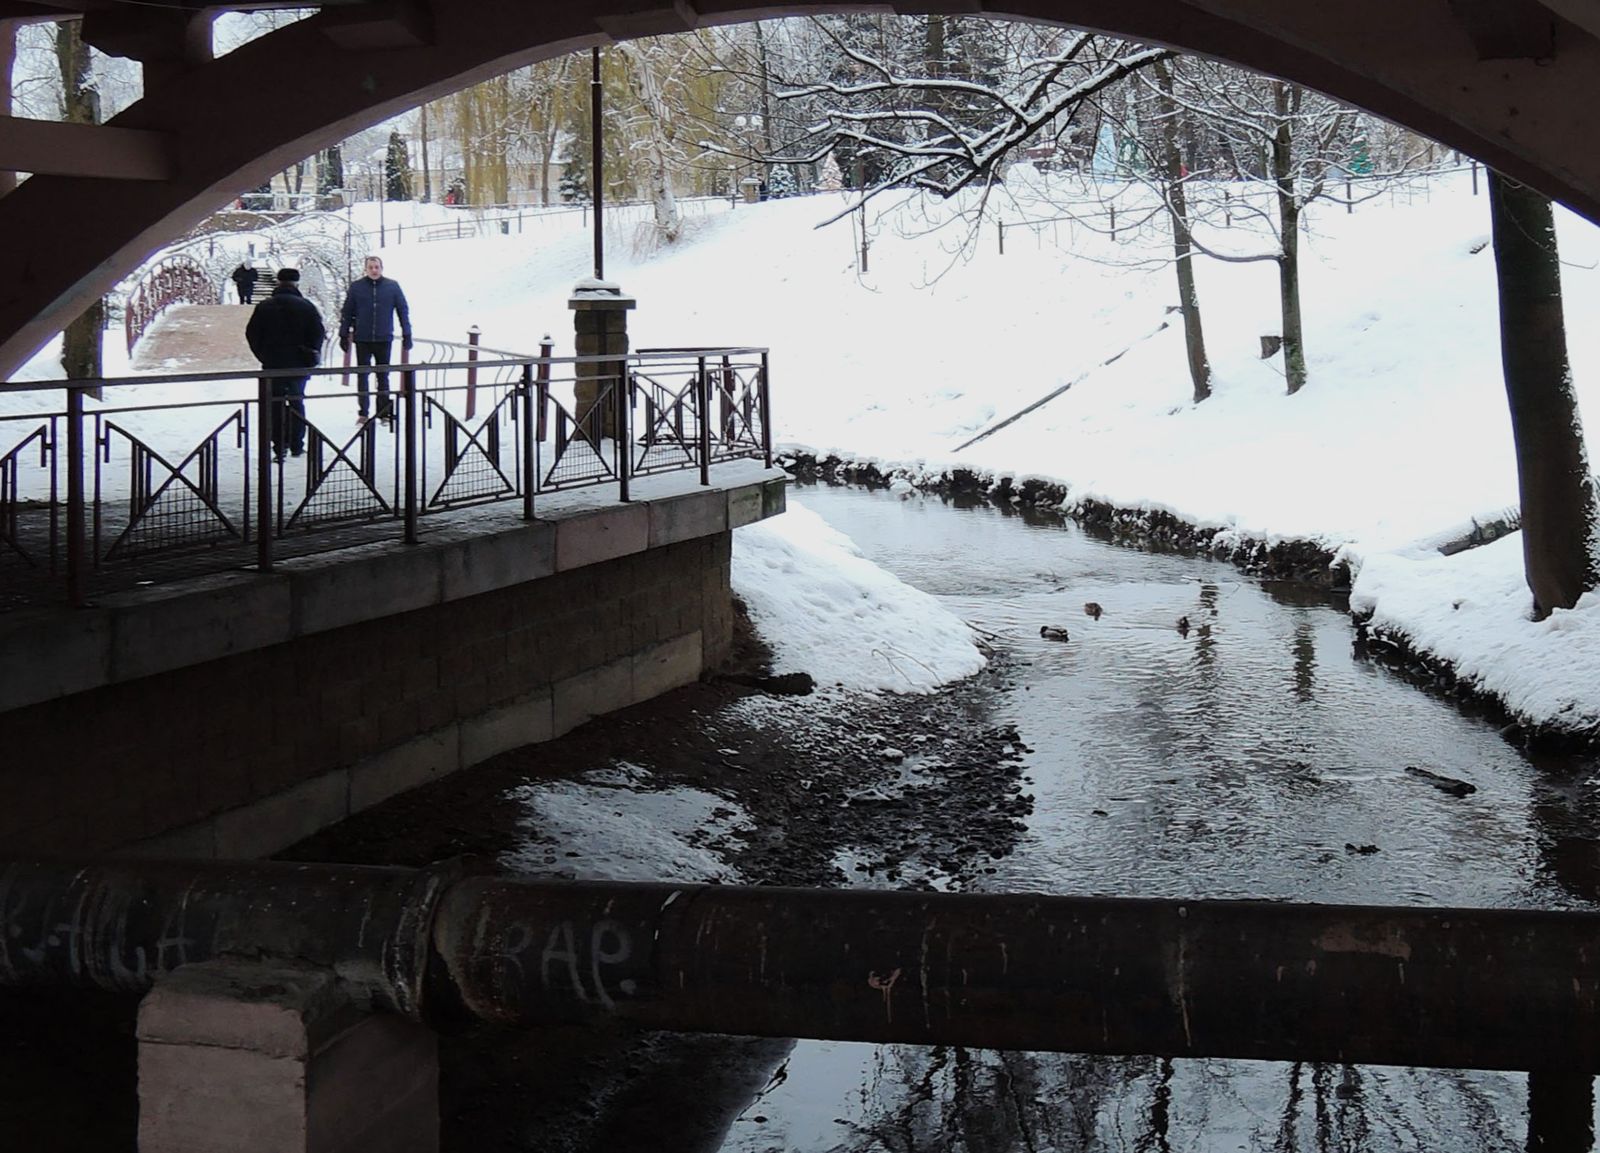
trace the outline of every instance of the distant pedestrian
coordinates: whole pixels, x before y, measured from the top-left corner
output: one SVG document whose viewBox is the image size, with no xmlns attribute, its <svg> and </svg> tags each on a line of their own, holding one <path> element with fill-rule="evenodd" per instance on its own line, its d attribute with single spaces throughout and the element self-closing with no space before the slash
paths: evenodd
<svg viewBox="0 0 1600 1153">
<path fill-rule="evenodd" d="M 339 341 L 342 350 L 348 351 L 353 339 L 358 366 L 390 364 L 395 318 L 399 320 L 403 349 L 410 350 L 413 344 L 409 307 L 399 283 L 383 275 L 383 262 L 378 256 L 367 256 L 364 265 L 364 275 L 351 284 L 341 311 Z M 388 372 L 379 370 L 377 377 L 377 416 L 381 419 L 393 419 Z M 369 417 L 368 373 L 361 371 L 358 375 L 358 415 L 363 424 Z"/>
<path fill-rule="evenodd" d="M 236 287 L 240 302 L 247 305 L 252 303 L 254 291 L 258 278 L 258 272 L 253 266 L 253 262 L 247 257 L 231 274 L 231 278 Z"/>
<path fill-rule="evenodd" d="M 273 292 L 256 307 L 246 327 L 246 341 L 264 369 L 295 368 L 307 369 L 317 365 L 326 333 L 317 307 L 302 296 L 298 288 L 299 272 L 289 267 L 278 271 Z M 303 455 L 306 433 L 304 401 L 307 376 L 271 378 L 270 387 L 274 401 L 270 418 L 271 441 L 275 459 L 282 462 L 286 451 L 297 457 Z"/>
</svg>

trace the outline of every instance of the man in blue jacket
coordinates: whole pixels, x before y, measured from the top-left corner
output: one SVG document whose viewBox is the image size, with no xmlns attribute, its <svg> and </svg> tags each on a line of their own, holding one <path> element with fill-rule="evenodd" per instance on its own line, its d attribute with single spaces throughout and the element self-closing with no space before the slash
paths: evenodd
<svg viewBox="0 0 1600 1153">
<path fill-rule="evenodd" d="M 358 367 L 390 364 L 395 318 L 399 319 L 403 348 L 409 350 L 413 344 L 408 304 L 398 282 L 383 276 L 382 258 L 368 255 L 365 260 L 365 275 L 351 284 L 341 311 L 339 341 L 342 350 L 348 351 L 354 339 Z M 377 375 L 377 414 L 380 419 L 393 419 L 388 372 L 380 370 Z M 368 374 L 361 371 L 358 375 L 358 412 L 362 424 L 369 418 Z"/>
</svg>

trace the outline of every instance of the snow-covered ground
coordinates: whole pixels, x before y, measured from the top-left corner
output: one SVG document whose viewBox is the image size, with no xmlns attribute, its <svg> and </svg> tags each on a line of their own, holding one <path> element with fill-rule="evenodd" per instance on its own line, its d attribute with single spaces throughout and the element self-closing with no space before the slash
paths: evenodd
<svg viewBox="0 0 1600 1153">
<path fill-rule="evenodd" d="M 1188 520 L 1265 538 L 1306 537 L 1326 543 L 1357 568 L 1356 602 L 1421 649 L 1438 654 L 1534 723 L 1595 723 L 1600 716 L 1600 596 L 1535 626 L 1517 570 L 1519 540 L 1442 559 L 1413 546 L 1472 517 L 1517 504 L 1516 472 L 1500 367 L 1487 201 L 1461 173 L 1345 209 L 1314 208 L 1302 246 L 1308 387 L 1286 397 L 1279 359 L 1259 359 L 1259 335 L 1279 331 L 1275 266 L 1200 260 L 1197 272 L 1216 395 L 1192 405 L 1180 324 L 1166 311 L 1176 294 L 1160 236 L 1106 238 L 1069 219 L 1033 226 L 1018 221 L 1088 210 L 1065 177 L 1054 183 L 1021 168 L 966 249 L 961 225 L 934 229 L 953 209 L 901 198 L 869 209 L 870 273 L 857 270 L 860 236 L 846 223 L 813 227 L 843 206 L 838 194 L 771 202 L 693 218 L 676 247 L 656 247 L 644 222 L 615 229 L 607 242 L 606 274 L 640 301 L 630 320 L 633 347 L 747 344 L 771 347 L 775 425 L 782 440 L 934 473 L 951 466 L 1065 482 L 1071 496 L 1168 510 Z M 539 226 L 520 234 L 386 247 L 387 271 L 405 285 L 419 334 L 457 339 L 476 324 L 487 346 L 531 350 L 550 332 L 558 355 L 570 352 L 569 290 L 592 270 L 591 238 L 581 228 Z M 777 631 L 781 658 L 827 682 L 917 689 L 918 670 L 971 671 L 971 655 L 945 666 L 952 633 L 914 620 L 902 635 L 927 638 L 921 646 L 862 632 L 863 612 L 823 614 L 802 591 L 784 595 L 792 617 L 858 640 L 859 649 L 817 644 L 805 627 Z M 739 590 L 769 614 L 784 611 L 770 576 L 817 572 L 812 591 L 858 567 L 848 551 L 804 524 L 737 533 Z M 1600 230 L 1559 212 L 1571 355 L 1580 403 L 1600 423 L 1600 329 L 1583 322 L 1600 307 Z M 958 453 L 966 439 L 1070 381 L 1070 389 L 1028 417 Z M 1239 225 L 1205 234 L 1206 243 L 1240 253 L 1265 249 L 1266 239 Z M 376 205 L 361 205 L 355 221 L 376 233 Z M 994 209 L 1008 222 L 1004 256 L 995 241 Z M 882 592 L 862 592 L 863 605 L 905 603 Z M 50 377 L 54 364 L 41 355 L 25 375 Z M 871 665 L 895 645 L 894 671 Z"/>
</svg>

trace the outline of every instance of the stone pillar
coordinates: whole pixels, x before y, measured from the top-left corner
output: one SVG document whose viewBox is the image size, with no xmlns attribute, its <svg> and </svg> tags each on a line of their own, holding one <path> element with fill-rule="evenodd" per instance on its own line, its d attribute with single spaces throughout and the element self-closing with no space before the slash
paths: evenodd
<svg viewBox="0 0 1600 1153">
<path fill-rule="evenodd" d="M 436 1038 L 430 1031 L 394 1015 L 368 1013 L 352 1002 L 332 974 L 314 969 L 246 963 L 211 962 L 178 968 L 146 994 L 138 1012 L 139 1153 L 193 1153 L 200 1150 L 227 1150 L 231 1153 L 349 1153 L 379 1149 L 401 1153 L 437 1153 L 439 1142 Z"/>
<path fill-rule="evenodd" d="M 569 307 L 574 310 L 575 332 L 575 355 L 625 357 L 629 350 L 626 313 L 635 307 L 636 299 L 622 294 L 616 283 L 587 279 L 578 283 L 569 299 Z M 608 382 L 615 382 L 619 395 L 624 379 L 624 367 L 620 360 L 614 364 L 581 364 L 576 366 L 576 409 L 573 416 L 596 442 L 602 436 L 615 437 L 615 404 L 605 404 L 595 420 L 588 415 Z"/>
</svg>

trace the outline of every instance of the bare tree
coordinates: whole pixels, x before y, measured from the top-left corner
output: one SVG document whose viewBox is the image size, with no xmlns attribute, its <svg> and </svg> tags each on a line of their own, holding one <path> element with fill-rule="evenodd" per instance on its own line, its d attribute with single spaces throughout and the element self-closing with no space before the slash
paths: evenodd
<svg viewBox="0 0 1600 1153">
<path fill-rule="evenodd" d="M 1305 205 L 1326 194 L 1329 178 L 1341 161 L 1347 162 L 1358 116 L 1356 110 L 1295 85 L 1214 62 L 1186 59 L 1186 67 L 1176 72 L 1174 89 L 1165 94 L 1190 116 L 1226 175 L 1269 188 L 1274 211 L 1263 213 L 1249 196 L 1229 203 L 1228 212 L 1257 218 L 1273 240 L 1270 249 L 1256 253 L 1224 253 L 1195 240 L 1194 244 L 1209 257 L 1226 261 L 1272 261 L 1278 266 L 1283 350 L 1287 391 L 1292 395 L 1306 384 L 1307 372 L 1300 301 L 1299 237 Z"/>
<path fill-rule="evenodd" d="M 1532 189 L 1491 172 L 1489 186 L 1499 297 L 1502 361 L 1516 447 L 1521 503 L 1525 572 L 1539 619 L 1558 608 L 1572 608 L 1583 593 L 1600 585 L 1600 509 L 1589 467 L 1567 353 L 1558 253 L 1551 202 Z"/>
<path fill-rule="evenodd" d="M 70 123 L 95 124 L 100 122 L 99 98 L 93 82 L 89 46 L 81 39 L 79 21 L 62 21 L 55 24 L 55 48 L 62 88 L 61 119 Z M 102 336 L 105 318 L 105 301 L 103 296 L 67 325 L 63 333 L 61 361 L 65 375 L 72 379 L 90 379 L 102 376 Z"/>
<path fill-rule="evenodd" d="M 810 82 L 798 77 L 779 78 L 778 100 L 804 102 L 814 110 L 815 127 L 774 162 L 810 164 L 832 152 L 875 156 L 880 162 L 841 217 L 891 186 L 909 186 L 947 197 L 971 186 L 992 187 L 1006 161 L 1026 142 L 1071 120 L 1090 97 L 1137 70 L 1173 55 L 1169 49 L 1138 46 L 1081 32 L 1057 33 L 1053 44 L 1026 43 L 1045 52 L 1014 52 L 983 81 L 949 75 L 945 64 L 932 76 L 922 60 L 912 60 L 909 65 L 871 54 L 847 40 L 832 24 L 818 19 L 816 26 L 844 64 L 831 79 Z M 956 20 L 939 19 L 934 43 L 942 43 Z M 1025 27 L 984 24 L 1005 36 Z"/>
<path fill-rule="evenodd" d="M 1159 60 L 1152 65 L 1158 107 L 1162 122 L 1162 143 L 1163 199 L 1169 214 L 1174 254 L 1174 266 L 1179 292 L 1179 305 L 1184 325 L 1186 349 L 1194 402 L 1199 404 L 1211 395 L 1211 372 L 1205 345 L 1201 316 L 1192 263 L 1193 244 L 1186 195 L 1186 174 L 1179 143 L 1179 113 L 1173 98 L 1173 77 L 1169 61 Z"/>
</svg>

